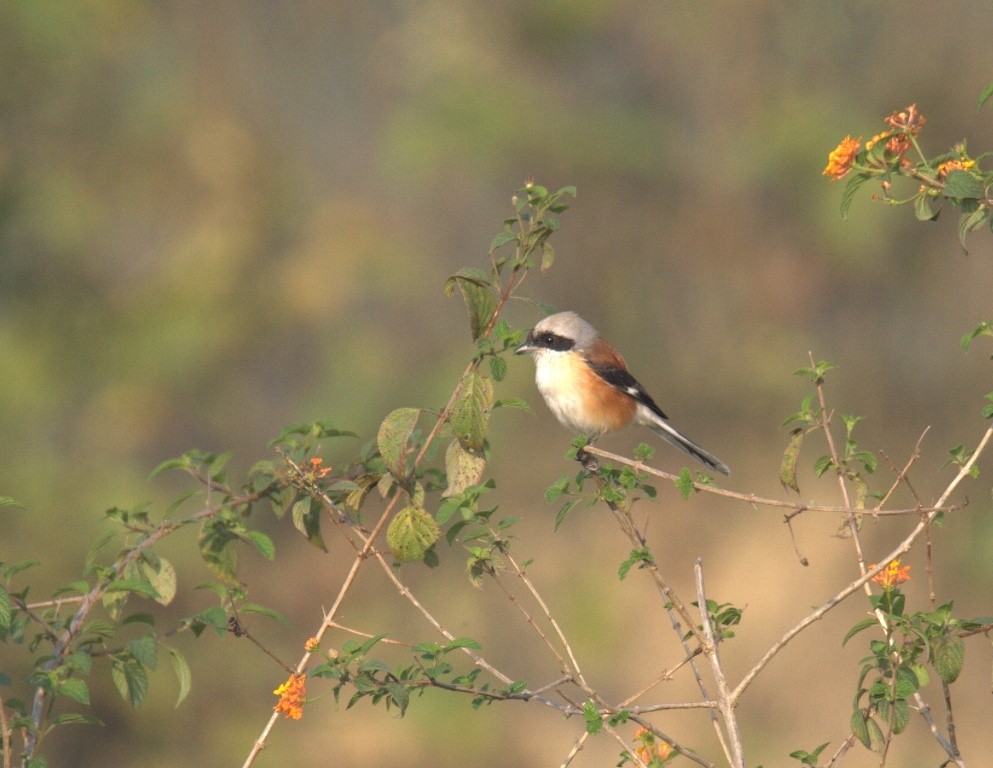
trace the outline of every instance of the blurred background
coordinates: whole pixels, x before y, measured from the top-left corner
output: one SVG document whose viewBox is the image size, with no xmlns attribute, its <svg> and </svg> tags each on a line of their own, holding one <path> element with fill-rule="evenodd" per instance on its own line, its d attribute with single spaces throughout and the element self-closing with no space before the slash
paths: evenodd
<svg viewBox="0 0 993 768">
<path fill-rule="evenodd" d="M 462 302 L 442 295 L 443 280 L 460 266 L 479 266 L 526 175 L 551 188 L 574 183 L 579 194 L 553 241 L 559 258 L 549 274 L 529 277 L 522 295 L 585 315 L 624 353 L 631 368 L 682 430 L 733 466 L 728 488 L 777 497 L 786 419 L 810 387 L 790 374 L 814 355 L 839 365 L 828 379 L 831 408 L 864 416 L 859 444 L 901 466 L 929 426 L 912 478 L 922 499 L 932 501 L 952 476 L 947 449 L 975 445 L 985 427 L 980 411 L 992 377 L 988 342 L 963 353 L 958 338 L 992 315 L 993 247 L 989 231 L 974 232 L 962 253 L 953 210 L 927 225 L 860 194 L 846 221 L 838 213 L 843 185 L 821 177 L 828 153 L 847 134 L 869 138 L 891 112 L 916 102 L 928 120 L 920 142 L 933 155 L 968 137 L 974 155 L 993 146 L 992 113 L 975 105 L 989 81 L 993 6 L 985 3 L 573 2 L 160 2 L 109 0 L 45 3 L 0 1 L 0 491 L 26 507 L 0 516 L 0 560 L 36 559 L 33 599 L 77 578 L 106 508 L 150 502 L 157 514 L 186 486 L 179 478 L 147 478 L 158 462 L 191 448 L 236 452 L 231 471 L 240 478 L 285 424 L 325 419 L 360 434 L 327 460 L 345 464 L 395 406 L 443 407 L 472 349 Z M 681 657 L 656 595 L 641 573 L 615 578 L 629 548 L 604 509 L 578 509 L 556 533 L 542 490 L 575 467 L 564 457 L 570 438 L 539 403 L 530 359 L 513 359 L 497 397 L 527 397 L 535 412 L 499 411 L 493 419 L 491 472 L 502 513 L 521 516 L 514 547 L 559 618 L 590 681 L 616 701 L 641 688 Z M 665 573 L 688 600 L 694 559 L 703 557 L 709 596 L 746 607 L 743 624 L 722 655 L 734 680 L 787 628 L 857 575 L 851 542 L 831 537 L 840 521 L 808 513 L 794 521 L 802 567 L 778 512 L 696 497 L 685 503 L 661 485 L 659 504 L 637 507 Z M 175 711 L 176 682 L 164 661 L 142 709 L 123 705 L 99 664 L 91 682 L 93 712 L 107 727 L 60 728 L 46 743 L 49 766 L 241 764 L 269 715 L 285 672 L 242 639 L 181 636 L 171 641 L 191 658 L 194 691 Z M 559 766 L 583 728 L 538 705 L 504 704 L 473 712 L 468 700 L 429 691 L 402 719 L 364 702 L 348 712 L 327 696 L 309 705 L 301 722 L 279 722 L 256 765 Z M 858 596 L 792 643 L 749 691 L 739 706 L 749 764 L 784 765 L 791 750 L 844 741 L 867 634 L 841 647 L 844 632 L 866 613 Z M 245 551 L 242 575 L 254 599 L 285 612 L 294 626 L 254 622 L 252 632 L 293 664 L 336 593 L 352 551 L 335 540 L 325 555 L 260 509 L 255 522 L 278 542 L 275 564 Z M 536 686 L 557 677 L 558 666 L 491 584 L 475 591 L 464 579 L 461 552 L 441 546 L 441 569 L 406 566 L 401 573 L 454 633 L 479 638 L 490 661 Z M 935 534 L 936 596 L 962 616 L 991 615 L 991 453 L 957 497 L 971 501 Z M 341 615 L 350 626 L 412 642 L 439 639 L 369 564 Z M 990 646 L 974 637 L 954 692 L 960 745 L 971 766 L 989 765 Z M 191 532 L 164 547 L 181 571 L 177 618 L 211 605 Z M 659 715 L 659 727 L 714 760 L 722 759 L 704 714 Z M 894 765 L 933 766 L 942 758 L 917 714 L 889 755 Z M 865 524 L 867 560 L 887 554 L 914 521 L 886 519 Z M 591 740 L 573 765 L 615 765 L 619 748 L 604 735 Z M 801 474 L 801 499 L 838 504 L 836 484 L 811 478 Z M 914 550 L 909 600 L 927 607 L 923 555 Z M 649 700 L 686 700 L 695 690 L 682 680 L 661 686 Z M 506 314 L 516 328 L 541 317 L 533 303 L 518 302 Z M 631 432 L 602 441 L 622 453 L 651 435 Z M 5 647 L 2 668 L 24 669 L 26 651 Z M 660 445 L 657 465 L 676 470 L 685 457 Z M 844 765 L 877 765 L 879 759 L 856 746 Z M 873 490 L 886 490 L 894 475 L 882 457 Z M 925 690 L 943 724 L 940 687 Z M 812 444 L 802 458 L 808 468 L 822 448 Z"/>
</svg>

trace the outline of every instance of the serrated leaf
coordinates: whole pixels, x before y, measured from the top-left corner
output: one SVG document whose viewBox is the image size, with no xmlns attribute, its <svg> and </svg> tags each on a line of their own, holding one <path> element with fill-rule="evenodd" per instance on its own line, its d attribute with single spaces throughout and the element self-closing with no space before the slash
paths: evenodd
<svg viewBox="0 0 993 768">
<path fill-rule="evenodd" d="M 949 172 L 945 180 L 945 184 L 943 192 L 946 196 L 959 199 L 968 198 L 980 198 L 983 194 L 983 184 L 971 173 L 964 170 L 957 169 Z"/>
<path fill-rule="evenodd" d="M 88 705 L 90 702 L 88 687 L 85 681 L 80 678 L 68 678 L 59 685 L 58 693 L 63 696 L 79 703 Z"/>
<path fill-rule="evenodd" d="M 175 570 L 169 561 L 163 558 L 159 558 L 155 565 L 145 560 L 141 561 L 140 568 L 143 575 L 158 593 L 154 600 L 163 605 L 169 605 L 174 598 L 177 590 L 177 578 Z"/>
<path fill-rule="evenodd" d="M 128 642 L 128 649 L 138 662 L 149 669 L 153 670 L 157 667 L 158 649 L 157 644 L 153 635 L 145 635 Z"/>
<path fill-rule="evenodd" d="M 470 486 L 479 482 L 485 470 L 486 461 L 482 453 L 467 451 L 458 439 L 453 439 L 446 451 L 445 465 L 448 484 L 443 494 L 443 498 L 457 495 L 463 492 Z"/>
<path fill-rule="evenodd" d="M 309 542 L 323 551 L 328 551 L 321 534 L 320 525 L 320 506 L 309 498 L 304 498 L 294 504 L 292 510 L 292 519 L 295 527 L 306 537 Z"/>
<path fill-rule="evenodd" d="M 855 709 L 852 714 L 850 721 L 850 727 L 852 732 L 866 748 L 870 748 L 870 739 L 867 724 L 867 719 L 862 709 Z"/>
<path fill-rule="evenodd" d="M 408 448 L 408 441 L 413 431 L 421 412 L 419 408 L 405 407 L 394 410 L 381 423 L 377 436 L 377 445 L 384 462 L 392 475 L 402 482 L 406 475 L 406 463 Z"/>
<path fill-rule="evenodd" d="M 458 285 L 461 292 L 469 314 L 471 335 L 473 340 L 477 340 L 483 335 L 491 320 L 495 311 L 497 302 L 492 286 L 490 276 L 487 272 L 476 268 L 463 268 L 446 280 L 445 289 L 446 295 L 451 295 L 454 285 Z"/>
<path fill-rule="evenodd" d="M 689 498 L 695 490 L 694 485 L 693 476 L 689 469 L 682 468 L 679 475 L 674 481 L 675 485 L 681 497 L 685 500 Z"/>
<path fill-rule="evenodd" d="M 507 362 L 503 357 L 493 356 L 489 360 L 490 372 L 494 381 L 499 382 L 503 380 L 507 371 Z"/>
<path fill-rule="evenodd" d="M 870 717 L 866 721 L 866 728 L 869 740 L 868 748 L 881 755 L 885 747 L 885 739 L 881 729 L 875 719 Z"/>
<path fill-rule="evenodd" d="M 494 396 L 493 379 L 477 371 L 469 371 L 462 379 L 458 398 L 453 406 L 449 420 L 456 437 L 467 451 L 478 452 L 483 450 L 488 423 L 493 408 Z"/>
<path fill-rule="evenodd" d="M 910 720 L 910 709 L 908 704 L 904 699 L 899 699 L 892 703 L 887 721 L 890 725 L 894 734 L 900 734 L 905 730 Z"/>
<path fill-rule="evenodd" d="M 423 509 L 415 507 L 406 507 L 396 514 L 387 529 L 386 538 L 388 546 L 396 559 L 401 562 L 421 561 L 427 551 L 440 537 L 440 528 L 432 516 Z"/>
<path fill-rule="evenodd" d="M 936 671 L 943 682 L 948 683 L 954 682 L 960 674 L 964 661 L 964 653 L 965 647 L 962 639 L 954 635 L 947 635 L 933 641 L 931 646 L 932 660 Z"/>
<path fill-rule="evenodd" d="M 489 252 L 491 254 L 507 243 L 517 241 L 518 237 L 516 233 L 509 229 L 505 229 L 505 230 L 496 235 L 491 242 Z"/>
<path fill-rule="evenodd" d="M 790 440 L 784 452 L 780 472 L 780 481 L 783 486 L 799 493 L 799 488 L 797 480 L 797 468 L 800 451 L 805 433 L 802 427 L 792 430 Z"/>
</svg>

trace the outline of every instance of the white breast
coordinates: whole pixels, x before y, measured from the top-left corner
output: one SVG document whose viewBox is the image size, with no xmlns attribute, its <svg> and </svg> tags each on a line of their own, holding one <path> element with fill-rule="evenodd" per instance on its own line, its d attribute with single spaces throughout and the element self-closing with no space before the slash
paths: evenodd
<svg viewBox="0 0 993 768">
<path fill-rule="evenodd" d="M 582 391 L 576 385 L 581 381 L 579 368 L 586 365 L 576 355 L 550 350 L 540 350 L 535 355 L 536 374 L 535 378 L 536 384 L 548 407 L 562 424 L 576 432 L 594 436 L 601 434 L 604 430 L 604 425 L 590 422 L 586 415 Z"/>
</svg>

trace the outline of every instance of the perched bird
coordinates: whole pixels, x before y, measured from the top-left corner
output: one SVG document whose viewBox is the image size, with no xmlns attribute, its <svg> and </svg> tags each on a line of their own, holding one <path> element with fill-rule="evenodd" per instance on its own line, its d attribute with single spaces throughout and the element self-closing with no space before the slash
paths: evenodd
<svg viewBox="0 0 993 768">
<path fill-rule="evenodd" d="M 550 410 L 563 425 L 594 440 L 606 432 L 623 428 L 632 422 L 646 426 L 664 439 L 718 472 L 729 475 L 731 471 L 725 463 L 690 440 L 675 429 L 665 414 L 628 370 L 623 358 L 591 325 L 574 312 L 566 311 L 546 317 L 531 330 L 516 354 L 531 353 L 536 365 L 536 384 Z"/>
</svg>

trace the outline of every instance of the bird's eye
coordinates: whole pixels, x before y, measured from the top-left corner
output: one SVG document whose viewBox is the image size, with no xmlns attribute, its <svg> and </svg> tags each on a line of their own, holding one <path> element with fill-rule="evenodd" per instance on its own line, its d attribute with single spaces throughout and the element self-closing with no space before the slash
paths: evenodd
<svg viewBox="0 0 993 768">
<path fill-rule="evenodd" d="M 551 332 L 542 332 L 537 338 L 537 342 L 538 346 L 552 350 L 559 351 L 567 351 L 573 348 L 575 342 L 571 339 Z"/>
</svg>

